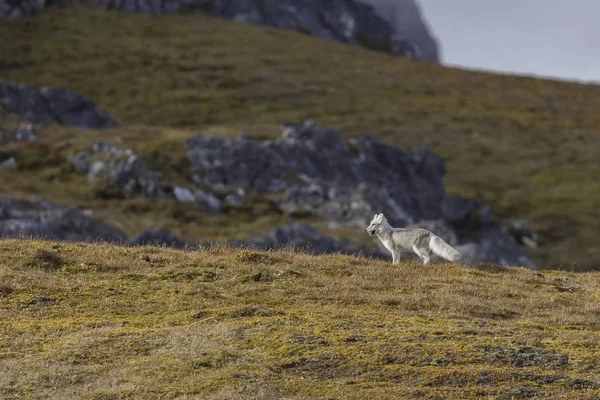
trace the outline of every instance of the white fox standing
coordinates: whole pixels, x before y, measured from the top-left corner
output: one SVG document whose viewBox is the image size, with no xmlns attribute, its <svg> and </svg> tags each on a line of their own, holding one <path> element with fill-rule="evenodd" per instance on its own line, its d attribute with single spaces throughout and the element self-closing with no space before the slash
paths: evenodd
<svg viewBox="0 0 600 400">
<path fill-rule="evenodd" d="M 394 264 L 399 264 L 402 252 L 413 252 L 422 260 L 424 264 L 428 263 L 430 259 L 429 254 L 432 252 L 449 261 L 455 261 L 460 257 L 460 253 L 430 231 L 419 228 L 395 228 L 391 227 L 382 213 L 376 214 L 366 230 L 371 236 L 376 235 L 386 248 L 391 252 Z"/>
</svg>

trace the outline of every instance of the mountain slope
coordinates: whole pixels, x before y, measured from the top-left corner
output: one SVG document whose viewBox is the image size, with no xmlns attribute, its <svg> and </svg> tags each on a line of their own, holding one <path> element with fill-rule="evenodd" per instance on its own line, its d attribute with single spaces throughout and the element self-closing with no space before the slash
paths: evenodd
<svg viewBox="0 0 600 400">
<path fill-rule="evenodd" d="M 153 247 L 128 248 L 106 245 L 60 244 L 48 242 L 8 240 L 0 243 L 0 397 L 4 398 L 209 398 L 214 399 L 395 398 L 497 398 L 559 397 L 593 399 L 600 389 L 600 356 L 597 351 L 600 284 L 598 273 L 535 272 L 523 269 L 483 265 L 476 267 L 440 264 L 425 267 L 407 260 L 399 265 L 341 256 L 316 257 L 290 252 L 259 253 L 219 248 L 185 252 Z"/>
<path fill-rule="evenodd" d="M 134 125 L 152 125 L 154 130 L 173 127 L 187 131 L 242 133 L 265 138 L 279 134 L 279 123 L 310 118 L 348 134 L 369 133 L 392 144 L 403 146 L 424 145 L 447 160 L 449 172 L 445 183 L 452 194 L 480 199 L 494 207 L 501 218 L 525 218 L 540 237 L 540 248 L 530 251 L 539 265 L 590 268 L 600 263 L 600 253 L 596 239 L 599 216 L 596 209 L 600 188 L 597 159 L 600 87 L 470 72 L 407 60 L 292 33 L 231 22 L 199 15 L 155 16 L 110 12 L 86 7 L 73 9 L 49 11 L 38 16 L 0 23 L 0 37 L 11 38 L 0 43 L 0 78 L 34 85 L 64 87 L 82 94 L 116 117 L 123 127 L 116 135 L 126 136 Z M 144 140 L 139 132 L 130 134 Z"/>
</svg>

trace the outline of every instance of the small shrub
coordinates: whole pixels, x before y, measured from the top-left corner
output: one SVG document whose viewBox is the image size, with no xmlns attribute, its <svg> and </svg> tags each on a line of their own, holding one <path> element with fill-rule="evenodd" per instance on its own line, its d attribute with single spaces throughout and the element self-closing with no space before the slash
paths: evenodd
<svg viewBox="0 0 600 400">
<path fill-rule="evenodd" d="M 29 268 L 40 269 L 46 271 L 56 271 L 61 270 L 66 263 L 65 261 L 61 256 L 54 252 L 42 249 L 38 249 L 33 255 L 24 261 L 23 266 Z"/>
</svg>

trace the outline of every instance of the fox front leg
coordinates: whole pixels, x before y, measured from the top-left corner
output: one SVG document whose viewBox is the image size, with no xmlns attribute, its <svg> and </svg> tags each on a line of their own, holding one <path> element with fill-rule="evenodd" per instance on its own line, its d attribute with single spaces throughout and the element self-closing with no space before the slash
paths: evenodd
<svg viewBox="0 0 600 400">
<path fill-rule="evenodd" d="M 393 264 L 399 264 L 401 259 L 401 252 L 397 251 L 392 251 Z"/>
</svg>

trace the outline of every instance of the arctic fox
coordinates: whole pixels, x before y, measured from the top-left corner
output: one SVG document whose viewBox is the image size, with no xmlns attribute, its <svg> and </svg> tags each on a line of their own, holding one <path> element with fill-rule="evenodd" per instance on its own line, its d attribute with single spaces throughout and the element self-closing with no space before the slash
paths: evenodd
<svg viewBox="0 0 600 400">
<path fill-rule="evenodd" d="M 391 227 L 382 213 L 375 215 L 370 224 L 365 230 L 371 235 L 376 235 L 386 248 L 391 252 L 393 260 L 393 264 L 399 264 L 402 252 L 414 252 L 426 265 L 430 260 L 429 254 L 432 252 L 449 261 L 455 261 L 460 257 L 460 253 L 430 231 L 418 228 L 395 228 Z"/>
</svg>

